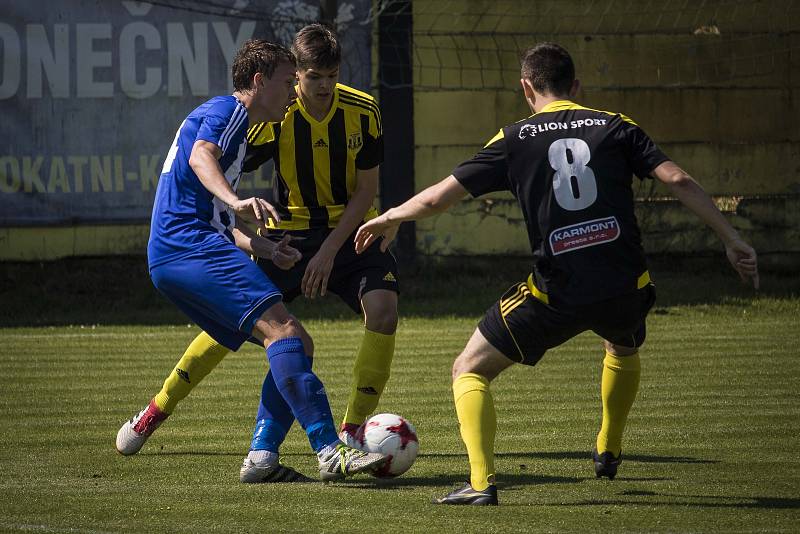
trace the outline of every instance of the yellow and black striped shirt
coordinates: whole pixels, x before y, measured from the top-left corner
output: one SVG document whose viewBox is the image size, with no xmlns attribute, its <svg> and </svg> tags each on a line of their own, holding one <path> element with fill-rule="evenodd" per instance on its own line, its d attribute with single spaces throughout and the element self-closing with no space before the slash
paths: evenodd
<svg viewBox="0 0 800 534">
<path fill-rule="evenodd" d="M 297 230 L 322 227 L 335 227 L 356 187 L 356 169 L 372 169 L 383 161 L 383 141 L 380 111 L 374 98 L 368 94 L 337 83 L 330 111 L 322 121 L 315 120 L 297 99 L 288 109 L 281 123 L 258 123 L 249 128 L 247 135 L 248 145 L 243 167 L 244 172 L 252 171 L 270 159 L 274 159 L 275 168 L 273 200 L 282 218 L 281 224 L 272 227 L 289 230 Z M 378 215 L 373 206 L 364 217 L 366 221 Z"/>
</svg>

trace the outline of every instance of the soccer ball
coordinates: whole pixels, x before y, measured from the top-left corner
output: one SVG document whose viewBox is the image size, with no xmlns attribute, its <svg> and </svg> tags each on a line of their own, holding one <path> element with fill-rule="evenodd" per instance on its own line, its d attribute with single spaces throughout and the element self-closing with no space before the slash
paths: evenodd
<svg viewBox="0 0 800 534">
<path fill-rule="evenodd" d="M 361 439 L 364 448 L 369 452 L 378 452 L 389 456 L 389 460 L 379 469 L 372 474 L 379 478 L 389 478 L 396 477 L 404 473 L 411 467 L 417 456 L 419 448 L 418 438 L 414 426 L 404 418 L 396 414 L 382 413 L 373 416 L 367 420 L 361 428 L 363 432 Z"/>
</svg>

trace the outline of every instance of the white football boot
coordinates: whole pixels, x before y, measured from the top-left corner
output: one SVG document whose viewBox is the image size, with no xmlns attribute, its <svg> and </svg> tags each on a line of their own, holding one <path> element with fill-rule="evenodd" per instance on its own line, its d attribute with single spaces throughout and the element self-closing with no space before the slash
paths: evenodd
<svg viewBox="0 0 800 534">
<path fill-rule="evenodd" d="M 119 453 L 123 455 L 132 455 L 138 452 L 152 434 L 163 422 L 170 415 L 163 412 L 151 401 L 145 408 L 129 420 L 124 423 L 118 432 L 116 439 L 116 448 Z"/>
<path fill-rule="evenodd" d="M 369 473 L 383 465 L 389 459 L 388 455 L 367 452 L 348 446 L 343 443 L 339 443 L 319 453 L 319 470 L 321 479 L 326 482 L 340 480 L 358 473 L 365 472 Z"/>
<path fill-rule="evenodd" d="M 256 462 L 248 457 L 245 458 L 240 469 L 240 482 L 245 483 L 267 483 L 290 482 L 313 482 L 314 480 L 285 465 L 280 464 L 277 453 L 272 461 L 266 462 Z"/>
</svg>

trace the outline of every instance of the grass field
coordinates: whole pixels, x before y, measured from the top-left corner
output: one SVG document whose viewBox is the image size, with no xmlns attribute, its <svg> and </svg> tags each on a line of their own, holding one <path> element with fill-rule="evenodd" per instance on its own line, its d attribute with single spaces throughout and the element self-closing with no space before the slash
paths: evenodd
<svg viewBox="0 0 800 534">
<path fill-rule="evenodd" d="M 601 354 L 596 338 L 586 333 L 549 354 L 537 368 L 513 368 L 494 383 L 499 425 L 497 461 L 501 506 L 495 509 L 435 507 L 428 502 L 464 480 L 467 465 L 453 410 L 448 377 L 451 361 L 471 332 L 477 317 L 404 318 L 401 323 L 394 372 L 380 408 L 403 414 L 418 426 L 422 453 L 410 472 L 393 482 L 360 477 L 348 483 L 244 486 L 237 482 L 238 467 L 247 450 L 264 365 L 262 353 L 253 346 L 228 357 L 163 426 L 138 456 L 125 458 L 113 451 L 116 428 L 147 401 L 197 330 L 185 325 L 0 329 L 4 350 L 0 358 L 3 392 L 0 407 L 0 531 L 67 532 L 382 532 L 591 531 L 794 532 L 800 518 L 800 425 L 798 299 L 761 298 L 749 303 L 660 307 L 651 315 L 640 395 L 627 431 L 624 463 L 615 481 L 595 480 L 588 457 L 599 421 L 598 384 Z M 361 334 L 357 321 L 347 319 L 308 321 L 320 352 L 314 365 L 327 387 L 336 413 L 343 409 L 353 348 Z M 294 427 L 282 451 L 287 463 L 312 476 L 316 467 L 303 433 Z"/>
<path fill-rule="evenodd" d="M 537 368 L 513 367 L 492 385 L 498 412 L 497 465 L 501 507 L 489 509 L 433 506 L 430 501 L 466 479 L 467 460 L 459 435 L 449 387 L 449 365 L 470 334 L 480 313 L 468 296 L 463 298 L 465 313 L 425 313 L 436 309 L 418 301 L 407 305 L 399 330 L 394 372 L 379 408 L 402 414 L 417 425 L 422 453 L 410 472 L 395 481 L 380 481 L 364 476 L 347 483 L 245 486 L 238 483 L 238 467 L 247 450 L 264 367 L 263 353 L 253 346 L 230 356 L 193 393 L 136 457 L 120 457 L 112 445 L 118 426 L 146 403 L 197 330 L 185 324 L 140 325 L 82 326 L 7 327 L 0 329 L 3 350 L 0 356 L 0 531 L 51 532 L 496 532 L 507 531 L 640 532 L 796 532 L 800 523 L 800 333 L 800 297 L 770 295 L 753 298 L 723 296 L 703 305 L 695 294 L 656 308 L 649 319 L 641 390 L 625 436 L 625 460 L 615 481 L 594 479 L 589 456 L 600 417 L 599 380 L 602 351 L 595 336 L 586 333 L 548 354 Z M 359 323 L 338 307 L 331 316 L 305 320 L 319 347 L 314 366 L 326 385 L 335 413 L 340 414 L 345 403 L 354 348 L 360 337 Z M 311 476 L 316 462 L 301 431 L 295 425 L 282 451 L 286 462 Z M 729 277 L 717 283 L 712 277 L 699 292 L 709 297 L 708 286 L 735 284 Z M 671 293 L 680 294 L 683 281 L 666 279 Z"/>
</svg>

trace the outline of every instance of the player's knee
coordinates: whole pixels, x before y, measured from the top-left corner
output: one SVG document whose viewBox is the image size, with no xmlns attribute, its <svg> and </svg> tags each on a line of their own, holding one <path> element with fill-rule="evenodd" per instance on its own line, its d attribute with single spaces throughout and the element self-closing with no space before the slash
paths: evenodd
<svg viewBox="0 0 800 534">
<path fill-rule="evenodd" d="M 468 353 L 465 351 L 460 354 L 453 363 L 452 370 L 452 378 L 454 381 L 461 375 L 467 373 L 474 373 L 483 375 L 481 369 L 480 360 L 477 355 Z"/>
<path fill-rule="evenodd" d="M 300 337 L 304 348 L 305 354 L 310 358 L 312 358 L 314 354 L 314 345 L 313 340 L 309 334 L 301 326 L 302 334 L 298 337 Z"/>
<path fill-rule="evenodd" d="M 397 328 L 398 320 L 397 312 L 387 312 L 389 313 L 379 315 L 367 316 L 365 327 L 370 331 L 388 335 L 394 334 Z"/>
<path fill-rule="evenodd" d="M 256 326 L 263 337 L 264 345 L 268 346 L 272 343 L 280 339 L 291 338 L 295 337 L 301 340 L 305 354 L 310 357 L 313 356 L 314 350 L 313 340 L 297 318 L 288 313 L 272 315 L 273 316 L 257 322 Z"/>
<path fill-rule="evenodd" d="M 615 356 L 621 357 L 634 355 L 638 352 L 639 348 L 637 347 L 628 347 L 612 343 L 604 339 L 604 344 L 606 351 Z"/>
<path fill-rule="evenodd" d="M 396 302 L 385 299 L 380 301 L 374 300 L 364 307 L 365 325 L 368 330 L 388 335 L 395 333 L 398 322 L 398 315 Z"/>
<path fill-rule="evenodd" d="M 467 346 L 458 357 L 455 361 L 452 368 L 452 376 L 453 380 L 457 379 L 460 375 L 467 373 L 471 373 L 479 375 L 491 382 L 495 378 L 506 369 L 514 363 L 513 361 L 486 343 L 482 336 L 477 333 L 470 341 Z"/>
<path fill-rule="evenodd" d="M 280 327 L 281 337 L 297 337 L 301 339 L 306 355 L 313 356 L 314 350 L 313 340 L 297 318 L 290 316 Z"/>
</svg>

